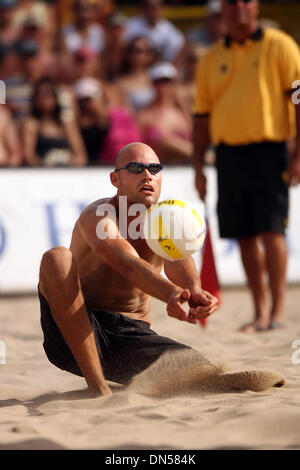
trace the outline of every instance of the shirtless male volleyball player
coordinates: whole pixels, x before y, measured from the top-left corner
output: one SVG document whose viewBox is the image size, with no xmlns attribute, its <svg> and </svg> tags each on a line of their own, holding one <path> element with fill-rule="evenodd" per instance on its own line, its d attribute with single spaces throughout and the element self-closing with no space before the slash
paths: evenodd
<svg viewBox="0 0 300 470">
<path fill-rule="evenodd" d="M 85 378 L 92 396 L 112 394 L 107 380 L 127 384 L 137 374 L 145 369 L 165 352 L 191 348 L 155 333 L 150 327 L 151 296 L 166 302 L 167 315 L 196 325 L 198 319 L 211 315 L 217 308 L 217 299 L 201 288 L 199 277 L 192 257 L 173 262 L 166 261 L 152 252 L 143 238 L 135 239 L 122 237 L 118 222 L 96 214 L 97 208 L 104 204 L 111 204 L 118 215 L 120 196 L 127 196 L 127 208 L 137 202 L 148 208 L 159 200 L 162 178 L 162 167 L 157 156 L 150 147 L 141 143 L 134 143 L 126 146 L 118 154 L 115 171 L 110 174 L 111 183 L 118 189 L 115 197 L 99 199 L 84 209 L 74 227 L 70 249 L 59 246 L 45 252 L 41 263 L 39 285 L 39 295 L 41 306 L 41 322 L 44 334 L 44 349 L 49 360 L 58 367 Z M 213 367 L 199 352 L 199 361 L 209 368 Z M 97 226 L 108 234 L 106 238 L 98 236 Z M 186 301 L 190 305 L 187 313 L 183 306 Z M 168 280 L 160 274 L 163 266 Z M 134 217 L 128 217 L 128 226 Z"/>
</svg>

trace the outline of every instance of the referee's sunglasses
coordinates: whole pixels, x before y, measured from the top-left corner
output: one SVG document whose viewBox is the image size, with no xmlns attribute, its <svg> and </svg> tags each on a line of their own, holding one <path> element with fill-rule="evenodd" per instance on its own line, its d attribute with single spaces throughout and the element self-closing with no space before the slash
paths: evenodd
<svg viewBox="0 0 300 470">
<path fill-rule="evenodd" d="M 241 1 L 246 4 L 251 2 L 253 0 L 226 0 L 226 3 L 230 5 L 235 5 L 239 2 L 237 1 Z"/>
<path fill-rule="evenodd" d="M 145 164 L 136 162 L 131 162 L 120 168 L 115 169 L 115 173 L 123 169 L 125 169 L 130 172 L 136 174 L 141 174 L 146 168 L 150 173 L 151 175 L 155 175 L 160 172 L 163 168 L 163 165 L 156 163 Z"/>
</svg>

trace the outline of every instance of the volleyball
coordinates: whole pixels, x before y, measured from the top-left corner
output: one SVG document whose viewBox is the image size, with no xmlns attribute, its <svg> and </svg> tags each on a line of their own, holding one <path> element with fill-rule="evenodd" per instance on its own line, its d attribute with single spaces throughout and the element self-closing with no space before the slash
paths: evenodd
<svg viewBox="0 0 300 470">
<path fill-rule="evenodd" d="M 148 245 L 153 252 L 163 258 L 169 260 L 176 260 L 183 259 L 201 249 L 204 243 L 206 232 L 206 225 L 204 220 L 197 210 L 191 203 L 179 200 L 164 200 L 162 202 L 152 205 L 145 214 L 143 229 L 144 237 Z"/>
</svg>

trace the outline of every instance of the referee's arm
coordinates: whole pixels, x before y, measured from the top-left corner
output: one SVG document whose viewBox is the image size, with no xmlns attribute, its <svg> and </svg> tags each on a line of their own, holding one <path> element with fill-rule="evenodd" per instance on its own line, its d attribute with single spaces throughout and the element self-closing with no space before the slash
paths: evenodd
<svg viewBox="0 0 300 470">
<path fill-rule="evenodd" d="M 289 185 L 294 186 L 300 183 L 300 102 L 299 104 L 295 104 L 296 112 L 296 130 L 295 149 L 291 156 L 289 167 L 289 172 L 288 176 L 289 178 L 289 182 L 288 180 Z"/>
<path fill-rule="evenodd" d="M 209 114 L 194 115 L 193 128 L 193 143 L 194 153 L 193 158 L 196 176 L 195 182 L 196 188 L 198 192 L 201 199 L 204 200 L 206 195 L 206 178 L 203 171 L 205 155 L 206 151 L 210 145 L 209 122 Z"/>
<path fill-rule="evenodd" d="M 212 107 L 212 103 L 210 85 L 210 76 L 211 62 L 209 54 L 206 54 L 200 61 L 197 67 L 196 80 L 196 94 L 194 108 L 193 133 L 193 146 L 194 150 L 193 159 L 195 170 L 195 177 L 196 175 L 195 185 L 201 199 L 204 200 L 206 195 L 206 178 L 203 171 L 205 154 L 210 144 L 211 140 L 209 125 L 210 118 L 210 114 Z"/>
</svg>

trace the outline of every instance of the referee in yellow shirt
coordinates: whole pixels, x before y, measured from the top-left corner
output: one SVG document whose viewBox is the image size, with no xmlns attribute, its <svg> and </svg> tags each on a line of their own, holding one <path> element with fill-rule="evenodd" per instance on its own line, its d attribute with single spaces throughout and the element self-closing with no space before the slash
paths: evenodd
<svg viewBox="0 0 300 470">
<path fill-rule="evenodd" d="M 216 149 L 216 162 L 218 185 L 218 201 L 217 208 L 221 238 L 234 238 L 238 240 L 243 264 L 254 301 L 255 317 L 253 321 L 243 326 L 240 331 L 252 333 L 283 327 L 285 322 L 284 314 L 287 256 L 287 250 L 284 237 L 288 216 L 288 186 L 300 183 L 300 105 L 294 107 L 292 100 L 293 84 L 300 79 L 300 54 L 298 45 L 290 36 L 278 30 L 269 29 L 263 30 L 258 27 L 259 4 L 257 0 L 222 0 L 223 13 L 229 34 L 210 49 L 198 65 L 194 126 L 194 158 L 196 174 L 196 186 L 201 198 L 206 198 L 206 180 L 203 170 L 205 151 L 212 141 Z M 288 155 L 286 141 L 296 137 L 293 155 Z M 269 305 L 269 289 L 271 294 L 271 305 Z"/>
</svg>

